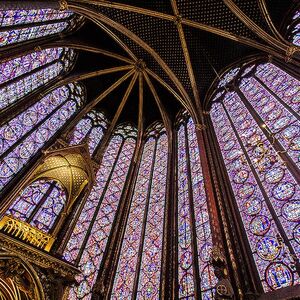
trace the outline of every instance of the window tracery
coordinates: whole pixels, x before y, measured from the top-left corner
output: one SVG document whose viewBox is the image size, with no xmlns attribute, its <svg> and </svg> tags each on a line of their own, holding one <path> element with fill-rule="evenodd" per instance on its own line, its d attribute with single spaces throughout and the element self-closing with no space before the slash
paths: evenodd
<svg viewBox="0 0 300 300">
<path fill-rule="evenodd" d="M 215 92 L 219 94 L 214 99 L 211 110 L 211 117 L 239 212 L 262 286 L 265 292 L 293 285 L 299 283 L 299 275 L 296 270 L 296 260 L 299 259 L 300 245 L 297 234 L 299 225 L 299 183 L 297 177 L 299 170 L 299 137 L 300 132 L 299 111 L 299 81 L 269 62 L 256 65 L 246 65 L 237 77 L 232 79 L 224 93 L 220 97 L 220 89 Z"/>
<path fill-rule="evenodd" d="M 88 143 L 91 157 L 93 155 L 103 136 L 104 132 L 107 128 L 108 121 L 104 115 L 100 112 L 93 110 L 87 114 L 87 116 L 80 120 L 69 137 L 68 139 L 70 145 L 75 145 L 81 143 L 86 139 L 88 139 Z"/>
</svg>

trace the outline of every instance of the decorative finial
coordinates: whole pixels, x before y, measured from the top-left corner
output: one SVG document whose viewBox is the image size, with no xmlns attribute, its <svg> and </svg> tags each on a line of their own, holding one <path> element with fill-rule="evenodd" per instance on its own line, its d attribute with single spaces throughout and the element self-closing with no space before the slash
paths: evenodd
<svg viewBox="0 0 300 300">
<path fill-rule="evenodd" d="M 296 46 L 291 46 L 287 48 L 286 53 L 285 61 L 288 63 L 289 62 L 291 62 L 293 55 L 298 51 L 300 51 L 300 49 Z"/>
<path fill-rule="evenodd" d="M 67 10 L 68 8 L 68 4 L 66 0 L 59 0 L 59 10 Z"/>
</svg>

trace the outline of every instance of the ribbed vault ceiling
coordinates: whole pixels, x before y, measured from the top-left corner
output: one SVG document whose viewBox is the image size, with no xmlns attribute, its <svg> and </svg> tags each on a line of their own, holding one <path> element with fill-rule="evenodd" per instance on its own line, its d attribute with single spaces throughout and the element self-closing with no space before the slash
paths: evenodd
<svg viewBox="0 0 300 300">
<path fill-rule="evenodd" d="M 248 1 L 240 0 L 165 0 L 145 1 L 121 0 L 117 1 L 91 0 L 66 1 L 69 8 L 86 17 L 87 21 L 78 31 L 64 38 L 60 43 L 77 47 L 79 51 L 79 56 L 75 67 L 69 76 L 128 65 L 137 65 L 134 72 L 145 70 L 161 102 L 160 108 L 145 78 L 143 80 L 143 122 L 146 127 L 154 121 L 162 118 L 162 109 L 170 120 L 174 120 L 179 110 L 184 106 L 195 116 L 202 108 L 205 96 L 214 79 L 229 65 L 250 55 L 265 55 L 284 56 L 284 45 L 272 43 L 272 39 L 280 39 L 284 33 L 281 24 L 285 14 L 296 5 L 292 0 L 252 0 Z M 129 70 L 120 70 L 104 75 L 82 79 L 87 88 L 88 101 L 91 101 L 120 78 Z M 140 88 L 137 80 L 134 85 L 117 122 L 130 121 L 138 124 Z M 121 100 L 130 82 L 130 77 L 115 89 L 97 105 L 112 118 L 118 109 Z M 102 50 L 109 51 L 112 55 L 105 54 Z"/>
</svg>

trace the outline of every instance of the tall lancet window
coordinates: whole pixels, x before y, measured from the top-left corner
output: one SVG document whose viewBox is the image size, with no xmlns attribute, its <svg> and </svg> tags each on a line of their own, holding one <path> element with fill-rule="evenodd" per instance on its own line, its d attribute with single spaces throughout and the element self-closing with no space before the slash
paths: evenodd
<svg viewBox="0 0 300 300">
<path fill-rule="evenodd" d="M 147 135 L 147 139 L 144 146 L 133 196 L 131 200 L 130 210 L 127 221 L 112 293 L 112 299 L 160 299 L 160 294 L 161 270 L 164 233 L 164 224 L 167 170 L 168 152 L 168 139 L 165 131 L 161 124 L 157 124 Z"/>
<path fill-rule="evenodd" d="M 62 11 L 51 9 L 35 9 L 27 10 L 20 9 L 16 10 L 0 10 L 0 25 L 1 29 L 0 34 L 0 47 L 42 37 L 59 33 L 74 26 L 75 21 L 72 12 L 68 11 Z"/>
<path fill-rule="evenodd" d="M 91 294 L 94 283 L 95 283 L 105 249 L 108 240 L 123 191 L 124 187 L 136 144 L 136 129 L 129 125 L 123 125 L 116 129 L 104 154 L 101 165 L 96 175 L 96 181 L 92 190 L 81 210 L 80 214 L 72 234 L 64 251 L 64 258 L 68 261 L 77 264 L 82 272 L 77 278 L 79 285 L 72 288 L 69 292 L 68 299 L 91 299 Z"/>
<path fill-rule="evenodd" d="M 82 105 L 84 101 L 83 90 L 82 86 L 78 84 L 70 84 L 56 89 L 44 97 L 39 101 L 0 127 L 0 190 L 11 181 L 14 177 L 30 160 L 54 135 L 77 111 Z"/>
<path fill-rule="evenodd" d="M 18 57 L 1 62 L 0 67 L 0 109 L 3 109 L 14 103 L 31 92 L 40 87 L 64 72 L 68 72 L 73 65 L 75 58 L 75 53 L 72 49 L 64 48 L 50 48 L 43 50 L 37 51 Z"/>
<path fill-rule="evenodd" d="M 300 82 L 287 73 L 270 63 L 254 65 L 246 65 L 239 69 L 232 70 L 223 78 L 223 83 L 216 91 L 210 113 L 213 124 L 220 147 L 240 218 L 249 243 L 249 252 L 256 267 L 262 288 L 265 292 L 293 285 L 300 283 L 299 276 L 296 270 L 296 262 L 300 257 L 300 206 L 299 165 L 300 133 L 299 110 Z"/>
<path fill-rule="evenodd" d="M 177 178 L 178 215 L 177 219 L 178 225 L 178 275 L 179 299 L 214 299 L 214 287 L 217 281 L 214 274 L 214 270 L 210 263 L 210 254 L 212 247 L 211 225 L 210 224 L 204 180 L 202 172 L 198 143 L 195 130 L 195 126 L 191 118 L 184 116 L 184 120 L 180 121 L 177 136 L 178 143 L 177 164 L 178 180 Z"/>
</svg>

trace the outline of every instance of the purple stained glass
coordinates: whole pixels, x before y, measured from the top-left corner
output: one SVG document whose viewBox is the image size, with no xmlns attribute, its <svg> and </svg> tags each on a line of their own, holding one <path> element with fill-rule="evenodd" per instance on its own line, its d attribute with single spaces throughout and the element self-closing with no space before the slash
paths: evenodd
<svg viewBox="0 0 300 300">
<path fill-rule="evenodd" d="M 297 146 L 297 138 L 300 139 L 300 121 L 288 110 L 282 105 L 278 99 L 273 96 L 254 78 L 246 78 L 241 81 L 240 88 L 249 102 L 260 117 L 264 123 L 265 129 L 266 127 L 270 135 L 271 133 L 288 153 L 292 160 L 300 167 L 300 161 L 299 154 L 300 144 Z"/>
<path fill-rule="evenodd" d="M 257 70 L 255 74 L 257 78 L 263 82 L 266 86 L 269 89 L 273 92 L 285 103 L 293 109 L 295 113 L 300 114 L 300 82 L 296 79 L 276 66 L 270 63 L 267 63 L 258 65 Z"/>
<path fill-rule="evenodd" d="M 65 48 L 51 48 L 41 54 L 41 51 L 33 53 L 27 56 L 28 62 L 31 61 L 32 66 L 23 67 L 20 72 L 19 62 L 15 64 L 8 60 L 9 67 L 9 71 L 5 72 L 7 76 L 3 80 L 10 76 L 10 79 L 15 79 L 12 81 L 8 81 L 7 83 L 0 86 L 0 110 L 15 102 L 57 76 L 63 71 L 67 71 L 68 69 L 66 62 L 73 62 L 75 54 L 73 50 Z M 34 67 L 35 56 L 39 56 L 42 61 L 41 57 L 46 54 L 49 56 L 45 61 L 46 65 L 44 68 L 38 68 Z M 17 65 L 16 70 L 14 74 L 10 73 L 12 64 Z M 18 78 L 16 73 L 21 73 L 25 76 Z M 26 76 L 25 70 L 28 69 L 29 73 L 31 67 L 32 71 Z M 5 63 L 3 63 L 0 67 L 6 68 Z M 46 63 L 49 59 L 50 64 Z M 40 64 L 36 62 L 37 67 Z M 26 64 L 23 60 L 22 63 Z M 24 57 L 19 58 L 23 59 Z"/>
<path fill-rule="evenodd" d="M 123 138 L 120 134 L 118 130 L 111 141 L 105 154 L 100 168 L 96 176 L 96 183 L 90 195 L 85 204 L 78 220 L 76 226 L 64 252 L 64 258 L 69 261 L 74 261 L 79 258 L 79 267 L 84 274 L 76 276 L 80 286 L 72 287 L 69 293 L 68 299 L 90 299 L 92 288 L 96 279 L 106 245 L 112 226 L 122 193 L 135 148 L 136 139 L 131 137 Z M 81 257 L 77 257 L 84 240 L 85 242 L 84 250 Z M 90 235 L 85 237 L 87 227 L 91 229 Z M 123 133 L 129 130 L 133 131 L 131 126 L 124 128 Z M 95 215 L 95 220 L 93 224 L 90 224 L 90 220 Z M 112 176 L 109 181 L 108 176 Z"/>
<path fill-rule="evenodd" d="M 159 292 L 162 254 L 164 231 L 164 220 L 166 187 L 168 152 L 168 139 L 165 133 L 159 137 L 155 154 L 155 160 L 152 178 L 151 188 L 145 232 L 145 236 L 143 246 L 137 294 L 137 298 L 150 299 L 159 299 Z"/>
<path fill-rule="evenodd" d="M 212 290 L 217 283 L 217 279 L 214 274 L 214 270 L 209 262 L 211 249 L 212 249 L 212 239 L 209 221 L 209 215 L 207 203 L 207 199 L 205 191 L 204 180 L 202 172 L 199 150 L 195 129 L 195 125 L 190 117 L 187 124 L 187 134 L 190 161 L 191 179 L 191 183 L 193 194 L 193 206 L 195 217 L 195 225 L 198 253 L 198 261 L 200 277 L 201 289 L 202 294 L 208 290 Z M 206 299 L 213 299 L 213 292 L 210 293 L 212 294 L 206 293 Z M 205 255 L 203 255 L 203 251 L 205 248 Z"/>
<path fill-rule="evenodd" d="M 89 147 L 90 153 L 92 155 L 99 144 L 103 136 L 104 131 L 107 127 L 108 121 L 102 113 L 94 111 L 91 111 L 78 123 L 69 137 L 69 143 L 72 145 L 82 143 L 84 139 L 87 139 Z"/>
<path fill-rule="evenodd" d="M 81 95 L 77 96 L 73 95 L 73 91 L 81 89 L 76 85 L 72 84 L 58 88 L 44 97 L 37 103 L 1 127 L 0 134 L 1 151 L 0 162 L 0 189 L 2 189 L 21 169 L 39 149 L 43 147 L 48 140 L 55 134 L 77 110 L 80 105 L 82 104 L 83 100 Z"/>
<path fill-rule="evenodd" d="M 0 10 L 0 26 L 3 28 L 8 27 L 6 31 L 0 31 L 0 47 L 3 46 L 36 38 L 53 34 L 61 32 L 69 27 L 69 22 L 66 20 L 73 14 L 70 12 L 63 12 L 55 10 L 49 9 L 42 9 L 38 10 Z M 36 23 L 42 22 L 45 21 L 53 21 L 49 24 L 33 24 Z M 28 27 L 16 27 L 23 24 L 28 24 Z"/>
<path fill-rule="evenodd" d="M 52 181 L 39 180 L 26 187 L 16 199 L 6 213 L 6 214 L 11 215 L 21 220 L 29 222 L 32 225 L 45 232 L 49 232 L 53 226 L 59 215 L 62 211 L 66 200 L 66 196 L 63 188 L 59 184 Z"/>
<path fill-rule="evenodd" d="M 19 57 L 9 60 L 5 61 L 0 64 L 0 85 L 6 82 L 29 72 L 44 65 L 52 62 L 60 57 L 63 51 L 63 48 L 51 48 L 35 52 Z"/>
<path fill-rule="evenodd" d="M 151 176 L 155 147 L 155 138 L 149 138 L 144 147 L 142 158 L 136 183 L 135 190 L 132 200 L 129 215 L 127 222 L 118 264 L 117 271 L 115 276 L 112 294 L 113 299 L 127 299 L 132 297 L 133 287 L 135 275 L 137 271 L 137 264 L 139 256 L 139 250 L 143 227 L 143 221 L 146 216 L 147 197 L 149 189 L 151 186 Z"/>
<path fill-rule="evenodd" d="M 26 187 L 22 192 L 16 199 L 10 207 L 6 213 L 6 214 L 11 215 L 23 221 L 26 221 L 32 215 L 33 211 L 43 198 L 51 187 L 51 183 L 47 181 L 43 180 L 39 180 Z"/>
<path fill-rule="evenodd" d="M 277 214 L 276 218 L 280 220 L 290 239 L 293 238 L 294 223 L 290 222 L 284 218 L 281 211 L 283 204 L 290 199 L 297 199 L 298 191 L 293 177 L 274 149 L 237 94 L 227 92 L 223 101 L 224 105 L 215 103 L 212 107 L 211 116 L 226 167 L 244 226 L 262 284 L 265 291 L 273 289 L 271 281 L 276 279 L 279 288 L 286 286 L 284 282 L 292 282 L 287 279 L 277 280 L 280 274 L 287 276 L 289 270 L 294 270 L 294 262 L 287 246 L 285 245 L 279 249 L 276 245 L 279 243 L 278 239 L 279 231 L 273 219 L 265 200 L 270 201 Z M 277 107 L 285 113 L 289 114 L 273 96 L 269 93 L 252 77 L 242 80 L 240 88 L 250 103 L 260 116 L 266 118 L 265 122 L 271 129 L 281 114 L 274 115 Z M 270 268 L 268 262 L 276 260 L 283 261 L 288 265 L 288 269 L 281 268 L 282 272 L 274 273 L 274 267 Z M 294 282 L 299 282 L 299 275 L 291 272 Z M 300 253 L 296 243 L 292 242 L 296 253 Z M 295 206 L 290 209 L 292 216 L 297 207 Z M 262 184 L 263 192 L 258 184 L 257 179 Z M 264 198 L 262 192 L 267 193 L 268 199 Z M 279 132 L 280 128 L 274 127 L 274 132 Z M 252 168 L 256 169 L 254 174 Z M 246 154 L 243 149 L 247 150 Z"/>
<path fill-rule="evenodd" d="M 18 10 L 0 10 L 0 23 L 2 27 L 17 25 L 47 21 L 54 20 L 59 20 L 67 18 L 73 14 L 69 11 L 63 11 L 51 9 L 38 9 L 24 10 L 20 9 Z"/>
<path fill-rule="evenodd" d="M 187 163 L 187 158 L 186 139 L 185 126 L 181 125 L 178 131 L 178 202 L 178 258 L 179 266 L 178 270 L 179 292 L 179 299 L 183 298 L 194 297 L 195 291 L 195 285 L 194 287 L 195 277 L 193 267 L 192 235 L 191 209 L 189 201 L 189 189 Z"/>
</svg>

